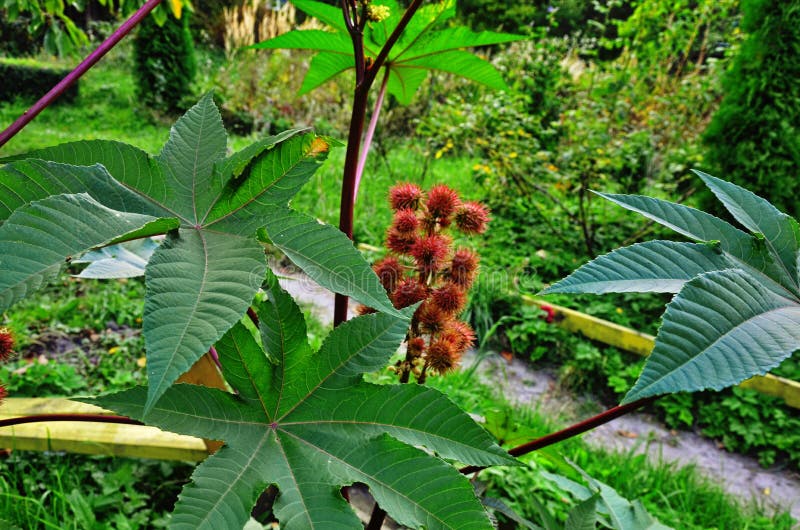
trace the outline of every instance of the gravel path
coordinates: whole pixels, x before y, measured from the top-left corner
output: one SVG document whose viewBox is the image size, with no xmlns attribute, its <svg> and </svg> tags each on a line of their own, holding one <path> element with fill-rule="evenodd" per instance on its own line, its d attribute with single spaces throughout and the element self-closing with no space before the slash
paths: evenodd
<svg viewBox="0 0 800 530">
<path fill-rule="evenodd" d="M 647 452 L 652 459 L 694 466 L 703 474 L 723 487 L 726 491 L 743 499 L 754 498 L 759 504 L 790 510 L 794 518 L 800 521 L 800 475 L 783 470 L 762 468 L 755 459 L 721 450 L 713 441 L 685 431 L 670 431 L 647 414 L 633 413 L 615 420 L 582 436 L 587 443 L 624 452 L 628 451 Z M 509 362 L 493 354 L 480 364 L 478 372 L 484 381 L 500 388 L 510 401 L 519 405 L 559 412 L 574 411 L 581 398 L 559 391 L 555 377 L 546 371 L 535 369 L 521 359 L 513 359 Z M 297 300 L 311 305 L 313 314 L 324 323 L 331 323 L 334 296 L 303 275 L 275 270 L 282 278 L 279 283 Z M 464 362 L 467 367 L 471 360 L 467 357 Z"/>
</svg>

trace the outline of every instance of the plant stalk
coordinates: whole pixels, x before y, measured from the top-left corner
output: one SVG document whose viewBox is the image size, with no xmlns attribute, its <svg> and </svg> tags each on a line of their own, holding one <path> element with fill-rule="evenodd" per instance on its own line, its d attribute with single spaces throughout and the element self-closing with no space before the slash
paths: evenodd
<svg viewBox="0 0 800 530">
<path fill-rule="evenodd" d="M 614 407 L 564 429 L 518 446 L 508 451 L 511 455 L 516 457 L 525 455 L 576 436 L 636 410 L 657 400 L 661 396 L 650 396 L 625 405 Z M 459 471 L 463 474 L 473 473 L 485 469 L 486 466 L 466 466 Z"/>
<path fill-rule="evenodd" d="M 41 112 L 52 103 L 68 88 L 73 84 L 117 44 L 156 7 L 160 4 L 162 0 L 149 0 L 141 7 L 113 33 L 91 53 L 71 72 L 25 112 L 13 123 L 0 134 L 0 148 L 4 145 L 19 132 Z"/>
<path fill-rule="evenodd" d="M 345 21 L 354 44 L 354 50 L 357 82 L 355 87 L 343 176 L 340 206 L 339 228 L 351 241 L 353 236 L 353 219 L 355 194 L 361 147 L 369 91 L 379 71 L 388 57 L 390 51 L 422 3 L 422 0 L 413 0 L 372 64 L 367 66 L 364 59 L 363 36 L 361 21 L 353 21 L 345 9 L 344 15 Z M 347 320 L 348 297 L 338 293 L 335 295 L 334 314 L 334 327 Z"/>
</svg>

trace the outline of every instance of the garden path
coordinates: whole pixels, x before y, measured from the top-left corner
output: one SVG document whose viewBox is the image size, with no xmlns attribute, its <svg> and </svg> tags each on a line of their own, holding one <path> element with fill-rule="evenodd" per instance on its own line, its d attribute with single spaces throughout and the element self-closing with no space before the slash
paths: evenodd
<svg viewBox="0 0 800 530">
<path fill-rule="evenodd" d="M 716 482 L 726 491 L 742 499 L 752 498 L 760 504 L 790 510 L 794 518 L 800 522 L 800 476 L 787 470 L 762 468 L 754 458 L 727 452 L 712 441 L 690 432 L 669 430 L 646 413 L 633 413 L 617 419 L 582 436 L 585 441 L 594 446 L 609 448 L 622 452 L 632 451 L 638 453 L 645 452 L 655 461 L 675 462 L 681 465 L 694 465 L 703 475 Z M 593 400 L 588 397 L 577 397 L 560 389 L 554 375 L 546 370 L 536 369 L 523 360 L 515 358 L 508 361 L 498 355 L 489 355 L 479 365 L 477 372 L 484 381 L 499 388 L 509 400 L 519 406 L 528 406 L 541 411 L 557 412 L 561 416 L 576 416 L 579 409 L 585 409 Z M 309 304 L 312 312 L 322 323 L 329 324 L 332 320 L 333 294 L 317 285 L 307 277 L 299 273 L 275 269 L 281 284 L 298 302 Z M 474 352 L 463 360 L 467 367 L 476 359 Z"/>
</svg>

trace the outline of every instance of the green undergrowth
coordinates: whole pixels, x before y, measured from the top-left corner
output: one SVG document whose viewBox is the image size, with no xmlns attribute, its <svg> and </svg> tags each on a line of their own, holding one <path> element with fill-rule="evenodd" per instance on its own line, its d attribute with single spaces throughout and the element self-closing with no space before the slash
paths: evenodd
<svg viewBox="0 0 800 530">
<path fill-rule="evenodd" d="M 171 117 L 158 115 L 146 109 L 136 97 L 130 46 L 124 42 L 80 79 L 80 93 L 75 102 L 48 107 L 4 146 L 0 150 L 0 155 L 7 156 L 77 140 L 106 139 L 128 143 L 151 153 L 156 153 L 168 138 L 170 124 L 175 120 Z M 0 103 L 0 128 L 7 127 L 28 109 L 32 102 L 19 99 L 13 102 Z M 66 59 L 56 60 L 49 58 L 47 63 L 66 68 L 75 67 L 74 61 Z M 249 143 L 248 138 L 232 137 L 230 142 L 236 150 Z M 209 57 L 200 66 L 209 69 L 216 68 L 216 62 Z"/>
<path fill-rule="evenodd" d="M 536 509 L 530 498 L 536 498 L 561 520 L 565 520 L 572 501 L 536 471 L 545 470 L 580 480 L 575 470 L 565 462 L 565 458 L 572 460 L 592 476 L 610 485 L 626 498 L 641 499 L 649 512 L 661 522 L 675 528 L 691 530 L 764 529 L 792 529 L 794 522 L 788 512 L 773 513 L 753 500 L 745 501 L 731 497 L 718 486 L 700 475 L 693 466 L 680 467 L 673 463 L 651 461 L 643 455 L 630 452 L 615 452 L 589 446 L 579 439 L 572 439 L 523 457 L 529 467 L 517 468 L 495 468 L 480 472 L 479 479 L 487 485 L 487 496 L 499 498 L 530 520 L 537 521 Z M 555 431 L 566 426 L 565 418 L 548 417 L 529 407 L 513 407 L 495 388 L 479 382 L 465 370 L 447 377 L 432 380 L 431 385 L 439 388 L 466 410 L 485 419 L 484 426 L 509 447 Z"/>
</svg>

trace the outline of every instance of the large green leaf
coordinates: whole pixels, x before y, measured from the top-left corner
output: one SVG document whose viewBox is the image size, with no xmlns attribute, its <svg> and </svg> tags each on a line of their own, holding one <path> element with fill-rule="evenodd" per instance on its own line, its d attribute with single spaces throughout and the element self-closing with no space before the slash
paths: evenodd
<svg viewBox="0 0 800 530">
<path fill-rule="evenodd" d="M 337 53 L 322 51 L 313 57 L 300 89 L 297 95 L 303 95 L 320 86 L 345 71 L 354 68 L 355 63 L 353 55 L 344 55 Z"/>
<path fill-rule="evenodd" d="M 162 393 L 228 330 L 248 308 L 266 272 L 266 265 L 262 248 L 254 238 L 238 238 L 214 232 L 182 228 L 176 235 L 172 234 L 154 254 L 146 268 L 147 295 L 144 308 L 143 327 L 148 358 L 149 397 L 147 407 L 151 407 Z"/>
<path fill-rule="evenodd" d="M 379 280 L 367 262 L 344 234 L 331 226 L 322 224 L 310 216 L 285 208 L 271 208 L 271 214 L 264 227 L 272 243 L 281 250 L 312 279 L 322 286 L 335 292 L 344 294 L 363 304 L 385 312 L 398 314 L 393 306 Z"/>
<path fill-rule="evenodd" d="M 123 212 L 136 213 L 155 216 L 169 216 L 166 211 L 155 207 L 143 198 L 127 189 L 109 175 L 102 165 L 93 165 L 88 167 L 71 165 L 41 160 L 32 159 L 12 163 L 0 169 L 0 223 L 8 218 L 12 212 L 31 202 L 60 194 L 87 193 L 96 201 L 109 208 Z"/>
<path fill-rule="evenodd" d="M 121 212 L 109 209 L 93 199 L 87 194 L 67 194 L 53 196 L 27 204 L 14 212 L 0 228 L 0 312 L 52 279 L 66 262 L 90 249 L 138 234 L 148 235 L 165 231 L 177 226 L 177 221 L 170 219 L 161 220 L 150 216 Z"/>
<path fill-rule="evenodd" d="M 582 267 L 569 276 L 543 291 L 544 294 L 555 293 L 591 293 L 600 294 L 608 292 L 678 292 L 686 282 L 698 275 L 706 272 L 728 268 L 730 265 L 720 253 L 703 244 L 682 243 L 666 241 L 651 241 L 622 248 L 600 257 Z"/>
<path fill-rule="evenodd" d="M 465 50 L 469 48 L 505 43 L 521 40 L 523 36 L 485 31 L 475 32 L 463 27 L 448 27 L 444 24 L 456 13 L 455 1 L 448 0 L 424 6 L 417 11 L 390 52 L 384 65 L 390 72 L 388 91 L 404 104 L 409 103 L 429 71 L 436 70 L 450 72 L 496 89 L 507 89 L 507 85 L 497 70 L 487 61 Z M 312 60 L 300 91 L 303 95 L 355 65 L 352 41 L 343 22 L 342 12 L 331 6 L 310 0 L 302 0 L 294 5 L 332 27 L 332 31 L 297 30 L 257 44 L 252 47 L 275 49 L 280 48 L 313 50 L 319 52 Z M 389 8 L 390 17 L 378 23 L 370 22 L 365 26 L 363 41 L 366 55 L 373 58 L 377 56 L 402 18 L 404 7 L 393 1 L 385 0 L 380 3 Z"/>
<path fill-rule="evenodd" d="M 88 401 L 175 432 L 224 440 L 226 445 L 198 467 L 176 506 L 172 527 L 182 529 L 238 528 L 244 525 L 261 490 L 274 483 L 280 491 L 274 508 L 283 528 L 361 528 L 361 524 L 341 497 L 340 487 L 357 482 L 367 484 L 380 505 L 402 524 L 433 529 L 492 528 L 468 481 L 451 466 L 430 453 L 406 444 L 423 446 L 437 455 L 475 465 L 516 464 L 461 410 L 437 391 L 414 385 L 378 386 L 362 382 L 361 373 L 384 365 L 406 335 L 413 306 L 400 315 L 374 314 L 355 318 L 332 331 L 320 351 L 313 355 L 298 334 L 304 326 L 299 312 L 271 275 L 267 280 L 268 298 L 258 303 L 260 333 L 271 352 L 264 352 L 252 330 L 238 323 L 217 343 L 224 375 L 236 394 L 190 385 L 174 385 L 145 416 L 146 389 L 137 388 Z M 272 315 L 278 322 L 266 321 Z"/>
<path fill-rule="evenodd" d="M 262 49 L 300 49 L 333 52 L 352 56 L 352 41 L 343 33 L 337 33 L 319 30 L 298 30 L 288 32 L 263 42 L 252 45 L 251 48 Z M 341 18 L 341 11 L 338 16 Z"/>
<path fill-rule="evenodd" d="M 766 200 L 743 188 L 699 171 L 695 171 L 709 188 L 737 220 L 750 231 L 761 236 L 770 252 L 781 269 L 781 278 L 788 282 L 794 293 L 800 295 L 800 286 L 798 282 L 797 255 L 800 248 L 800 225 L 791 217 L 781 212 Z"/>
<path fill-rule="evenodd" d="M 595 530 L 597 519 L 597 506 L 600 495 L 596 494 L 578 503 L 569 513 L 564 528 L 566 530 Z"/>
<path fill-rule="evenodd" d="M 743 268 L 760 279 L 768 288 L 782 295 L 788 295 L 794 291 L 794 280 L 785 276 L 784 272 L 770 255 L 769 251 L 761 240 L 708 213 L 680 204 L 644 196 L 596 193 L 599 195 L 625 208 L 643 215 L 685 236 L 701 242 L 713 243 L 722 251 L 731 263 L 731 267 Z"/>
<path fill-rule="evenodd" d="M 246 176 L 238 179 L 232 179 L 218 197 L 214 206 L 203 220 L 204 226 L 212 230 L 245 235 L 253 233 L 264 225 L 264 218 L 269 206 L 286 205 L 289 201 L 309 179 L 321 164 L 320 158 L 326 154 L 329 147 L 327 142 L 311 134 L 301 134 L 303 131 L 292 131 L 293 135 L 284 135 L 279 144 L 259 156 L 257 160 L 249 164 Z"/>
<path fill-rule="evenodd" d="M 624 399 L 625 403 L 664 393 L 710 389 L 719 390 L 770 370 L 800 348 L 800 291 L 798 287 L 798 266 L 800 254 L 800 226 L 765 200 L 740 187 L 700 172 L 696 172 L 736 220 L 752 233 L 747 233 L 716 217 L 686 206 L 648 197 L 599 194 L 606 198 L 705 244 L 699 245 L 653 241 L 619 249 L 584 266 L 544 292 L 666 291 L 679 293 L 667 307 L 653 350 L 638 381 Z"/>
<path fill-rule="evenodd" d="M 743 270 L 724 270 L 701 275 L 689 282 L 667 307 L 654 349 L 637 383 L 625 397 L 624 404 L 649 396 L 671 392 L 710 389 L 718 390 L 738 383 L 754 375 L 765 373 L 800 348 L 800 306 L 796 301 L 781 297 L 762 287 L 757 280 Z"/>
<path fill-rule="evenodd" d="M 146 268 L 147 290 L 145 304 L 144 331 L 151 384 L 147 407 L 151 408 L 160 395 L 241 317 L 261 285 L 267 262 L 255 234 L 269 219 L 276 206 L 285 206 L 327 155 L 329 143 L 307 130 L 292 130 L 258 142 L 230 156 L 226 156 L 226 136 L 219 113 L 210 95 L 205 96 L 172 126 L 169 139 L 158 156 L 152 156 L 134 147 L 107 141 L 76 142 L 34 152 L 27 156 L 50 161 L 32 160 L 14 162 L 0 170 L 0 188 L 14 198 L 6 201 L 5 212 L 18 211 L 31 201 L 66 192 L 86 192 L 104 206 L 119 211 L 176 219 L 149 226 L 147 231 L 121 233 L 80 249 L 166 232 L 180 226 L 154 254 Z M 45 275 L 36 272 L 20 296 L 59 269 L 55 266 Z M 74 219 L 61 218 L 67 230 L 78 229 Z M 59 237 L 57 230 L 41 239 L 49 242 Z M 119 276 L 120 269 L 113 266 L 104 273 Z M 126 274 L 136 273 L 127 266 Z"/>
</svg>

